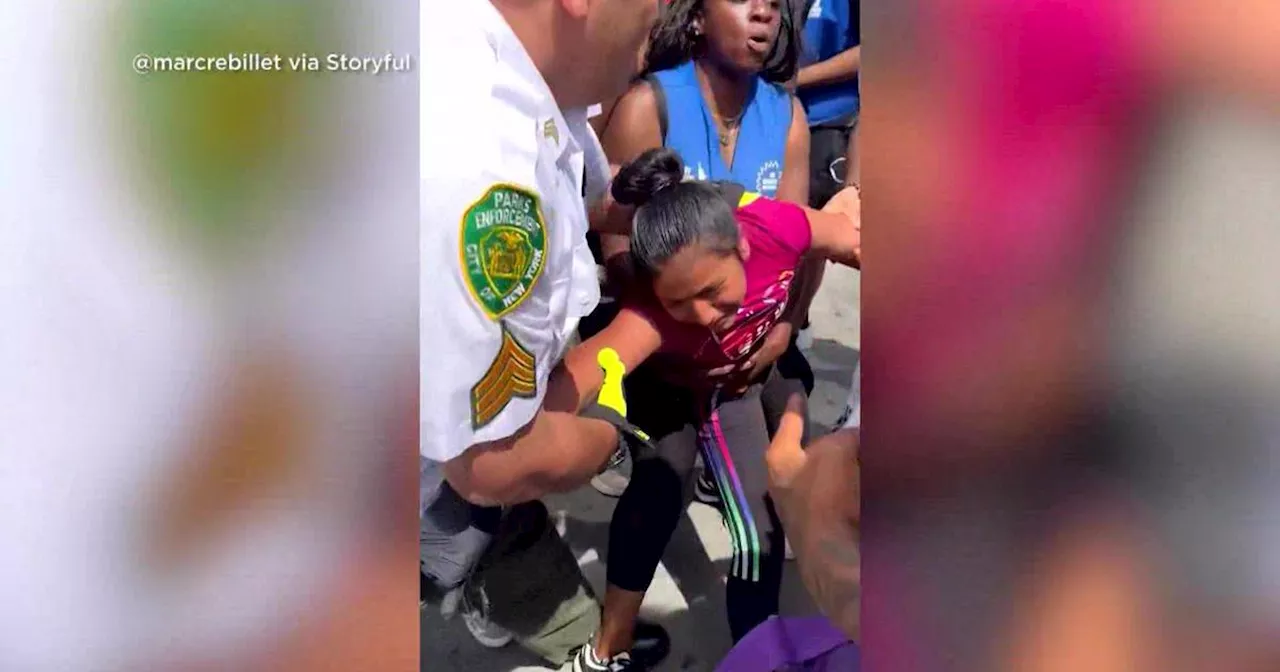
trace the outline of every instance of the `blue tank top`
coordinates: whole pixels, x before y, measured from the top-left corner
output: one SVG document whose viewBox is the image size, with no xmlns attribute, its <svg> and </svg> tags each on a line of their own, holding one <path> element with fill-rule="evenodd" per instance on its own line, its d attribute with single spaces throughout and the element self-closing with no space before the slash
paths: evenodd
<svg viewBox="0 0 1280 672">
<path fill-rule="evenodd" d="M 771 197 L 775 195 L 781 177 L 787 138 L 792 116 L 792 102 L 789 94 L 782 88 L 758 78 L 753 83 L 741 121 L 732 166 L 726 166 L 722 158 L 716 124 L 704 101 L 692 61 L 654 74 L 665 99 L 667 126 L 664 144 L 679 153 L 685 165 L 686 178 L 734 182 L 749 190 Z"/>
</svg>

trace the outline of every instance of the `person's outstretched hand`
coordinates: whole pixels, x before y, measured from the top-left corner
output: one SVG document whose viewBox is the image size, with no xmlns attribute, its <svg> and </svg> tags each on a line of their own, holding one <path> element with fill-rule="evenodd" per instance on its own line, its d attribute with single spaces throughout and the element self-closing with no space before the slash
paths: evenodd
<svg viewBox="0 0 1280 672">
<path fill-rule="evenodd" d="M 798 389 L 789 396 L 784 412 L 765 455 L 768 477 L 771 491 L 788 490 L 805 465 L 806 456 L 802 442 L 804 428 L 808 406 L 803 390 Z"/>
</svg>

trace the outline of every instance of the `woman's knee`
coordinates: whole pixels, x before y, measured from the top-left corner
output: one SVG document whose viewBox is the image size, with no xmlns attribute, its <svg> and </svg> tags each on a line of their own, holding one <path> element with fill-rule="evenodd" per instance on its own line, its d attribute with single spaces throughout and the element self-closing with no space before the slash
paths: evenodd
<svg viewBox="0 0 1280 672">
<path fill-rule="evenodd" d="M 624 590 L 642 592 L 646 590 L 654 575 L 662 554 L 678 523 L 684 504 L 680 475 L 665 461 L 656 457 L 635 462 L 631 480 L 615 508 L 610 525 L 609 552 L 610 561 L 607 566 L 607 578 L 609 583 Z"/>
<path fill-rule="evenodd" d="M 632 475 L 627 488 L 619 502 L 616 511 L 626 512 L 663 527 L 674 527 L 682 510 L 684 501 L 683 491 L 690 474 L 668 461 L 659 456 L 636 461 L 633 466 Z M 632 523 L 628 524 L 633 527 L 640 525 Z"/>
</svg>

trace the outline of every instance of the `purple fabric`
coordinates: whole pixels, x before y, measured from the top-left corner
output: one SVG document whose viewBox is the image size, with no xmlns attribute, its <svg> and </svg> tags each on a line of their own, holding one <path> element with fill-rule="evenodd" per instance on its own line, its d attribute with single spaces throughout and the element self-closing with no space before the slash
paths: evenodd
<svg viewBox="0 0 1280 672">
<path fill-rule="evenodd" d="M 784 618 L 775 617 L 758 626 L 734 647 L 716 669 L 716 672 L 855 672 L 859 669 L 859 652 L 857 646 L 823 617 Z"/>
</svg>

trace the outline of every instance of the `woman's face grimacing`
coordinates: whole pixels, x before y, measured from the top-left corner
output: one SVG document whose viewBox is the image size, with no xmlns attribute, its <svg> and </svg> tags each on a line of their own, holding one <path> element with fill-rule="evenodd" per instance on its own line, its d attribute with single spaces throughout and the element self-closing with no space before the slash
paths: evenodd
<svg viewBox="0 0 1280 672">
<path fill-rule="evenodd" d="M 746 283 L 743 255 L 746 251 L 744 243 L 736 253 L 711 251 L 697 244 L 691 244 L 673 255 L 655 275 L 653 283 L 654 294 L 667 312 L 677 321 L 702 326 L 721 333 L 730 326 L 745 297 Z"/>
<path fill-rule="evenodd" d="M 724 66 L 743 72 L 758 72 L 763 69 L 777 40 L 781 23 L 780 0 L 704 0 L 700 22 L 700 28 L 707 47 L 706 56 Z"/>
</svg>

